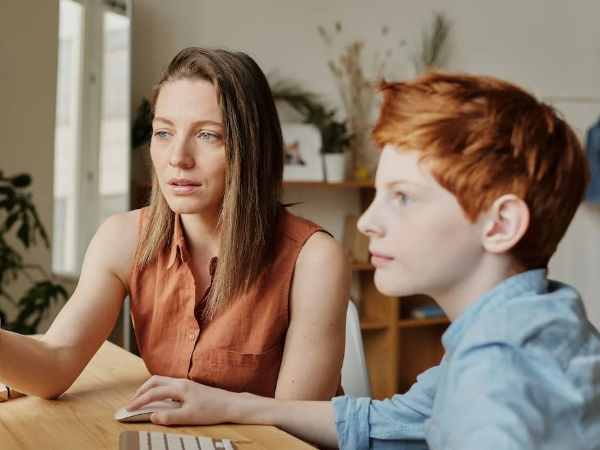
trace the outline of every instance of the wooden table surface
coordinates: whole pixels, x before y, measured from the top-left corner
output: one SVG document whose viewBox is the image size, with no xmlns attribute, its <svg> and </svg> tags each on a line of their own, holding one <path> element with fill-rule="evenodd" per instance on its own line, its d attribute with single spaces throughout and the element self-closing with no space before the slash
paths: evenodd
<svg viewBox="0 0 600 450">
<path fill-rule="evenodd" d="M 244 425 L 227 425 L 184 427 L 168 427 L 149 424 L 120 423 L 114 419 L 114 412 L 126 405 L 136 390 L 149 376 L 141 359 L 113 344 L 106 342 L 71 388 L 56 400 L 49 400 L 26 396 L 9 400 L 0 404 L 0 450 L 23 449 L 74 450 L 117 449 L 121 431 L 130 430 L 157 431 L 225 438 L 234 441 L 239 450 L 265 449 L 270 450 L 315 450 L 312 446 L 272 426 Z"/>
</svg>

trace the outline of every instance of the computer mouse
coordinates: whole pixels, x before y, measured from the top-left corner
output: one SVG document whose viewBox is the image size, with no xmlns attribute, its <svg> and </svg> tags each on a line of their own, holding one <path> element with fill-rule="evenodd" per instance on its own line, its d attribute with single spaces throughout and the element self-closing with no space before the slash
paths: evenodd
<svg viewBox="0 0 600 450">
<path fill-rule="evenodd" d="M 181 408 L 181 403 L 177 401 L 154 401 L 134 411 L 129 411 L 124 407 L 118 410 L 115 414 L 115 419 L 121 422 L 150 422 L 150 417 L 153 412 Z"/>
</svg>

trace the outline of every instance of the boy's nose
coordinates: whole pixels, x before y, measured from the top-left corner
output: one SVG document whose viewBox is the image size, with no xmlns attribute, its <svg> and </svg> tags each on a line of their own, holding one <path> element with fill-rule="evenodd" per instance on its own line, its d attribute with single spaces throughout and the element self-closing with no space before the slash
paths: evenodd
<svg viewBox="0 0 600 450">
<path fill-rule="evenodd" d="M 373 202 L 362 215 L 357 222 L 357 227 L 360 232 L 370 237 L 374 236 L 378 236 L 382 235 L 382 227 L 377 224 L 375 210 Z"/>
</svg>

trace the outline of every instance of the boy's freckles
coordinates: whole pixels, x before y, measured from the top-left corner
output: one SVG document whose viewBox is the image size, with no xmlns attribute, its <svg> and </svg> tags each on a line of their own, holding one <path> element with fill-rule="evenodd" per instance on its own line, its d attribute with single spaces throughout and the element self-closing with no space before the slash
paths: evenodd
<svg viewBox="0 0 600 450">
<path fill-rule="evenodd" d="M 481 244 L 481 224 L 469 222 L 454 195 L 440 186 L 430 172 L 428 164 L 421 161 L 421 153 L 414 150 L 401 150 L 389 145 L 382 150 L 376 178 L 377 194 L 372 204 L 359 221 L 359 229 L 370 238 L 370 250 L 373 256 L 372 263 L 376 266 L 375 283 L 378 289 L 387 295 L 394 296 L 425 294 L 442 297 L 448 294 L 449 287 L 467 283 L 472 273 L 476 273 L 484 254 Z"/>
</svg>

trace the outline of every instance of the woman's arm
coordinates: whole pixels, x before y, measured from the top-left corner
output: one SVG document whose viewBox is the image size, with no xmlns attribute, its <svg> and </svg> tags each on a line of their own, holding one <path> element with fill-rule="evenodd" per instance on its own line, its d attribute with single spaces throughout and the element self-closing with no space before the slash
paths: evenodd
<svg viewBox="0 0 600 450">
<path fill-rule="evenodd" d="M 126 294 L 126 286 L 137 237 L 139 210 L 111 216 L 99 228 L 86 251 L 78 286 L 45 335 L 41 340 L 2 330 L 0 334 L 0 382 L 26 394 L 49 398 L 57 397 L 71 386 L 114 327 Z"/>
<path fill-rule="evenodd" d="M 424 423 L 431 415 L 441 367 L 436 366 L 418 376 L 417 381 L 406 394 L 396 395 L 391 399 L 381 401 L 368 398 L 337 397 L 330 401 L 304 401 L 271 399 L 245 393 L 235 393 L 202 385 L 186 379 L 153 376 L 138 389 L 126 409 L 132 411 L 157 400 L 171 399 L 181 402 L 181 408 L 152 413 L 151 419 L 153 423 L 167 425 L 206 425 L 229 423 L 274 425 L 306 441 L 325 447 L 339 447 L 344 449 L 393 448 L 427 448 L 424 439 Z"/>
<path fill-rule="evenodd" d="M 181 408 L 152 413 L 151 419 L 153 423 L 165 425 L 208 425 L 222 423 L 257 424 L 272 425 L 284 430 L 306 441 L 330 448 L 336 448 L 338 444 L 333 407 L 331 401 L 306 401 L 278 400 L 245 393 L 235 393 L 202 385 L 186 379 L 176 379 L 167 377 L 153 376 L 139 388 L 128 406 L 128 410 L 134 410 L 155 400 L 173 399 L 182 402 Z"/>
<path fill-rule="evenodd" d="M 290 322 L 275 394 L 276 399 L 329 400 L 334 396 L 339 383 L 344 354 L 345 338 L 345 324 L 350 292 L 351 272 L 349 260 L 343 247 L 329 235 L 319 232 L 310 237 L 302 249 L 297 259 L 290 294 Z"/>
</svg>

